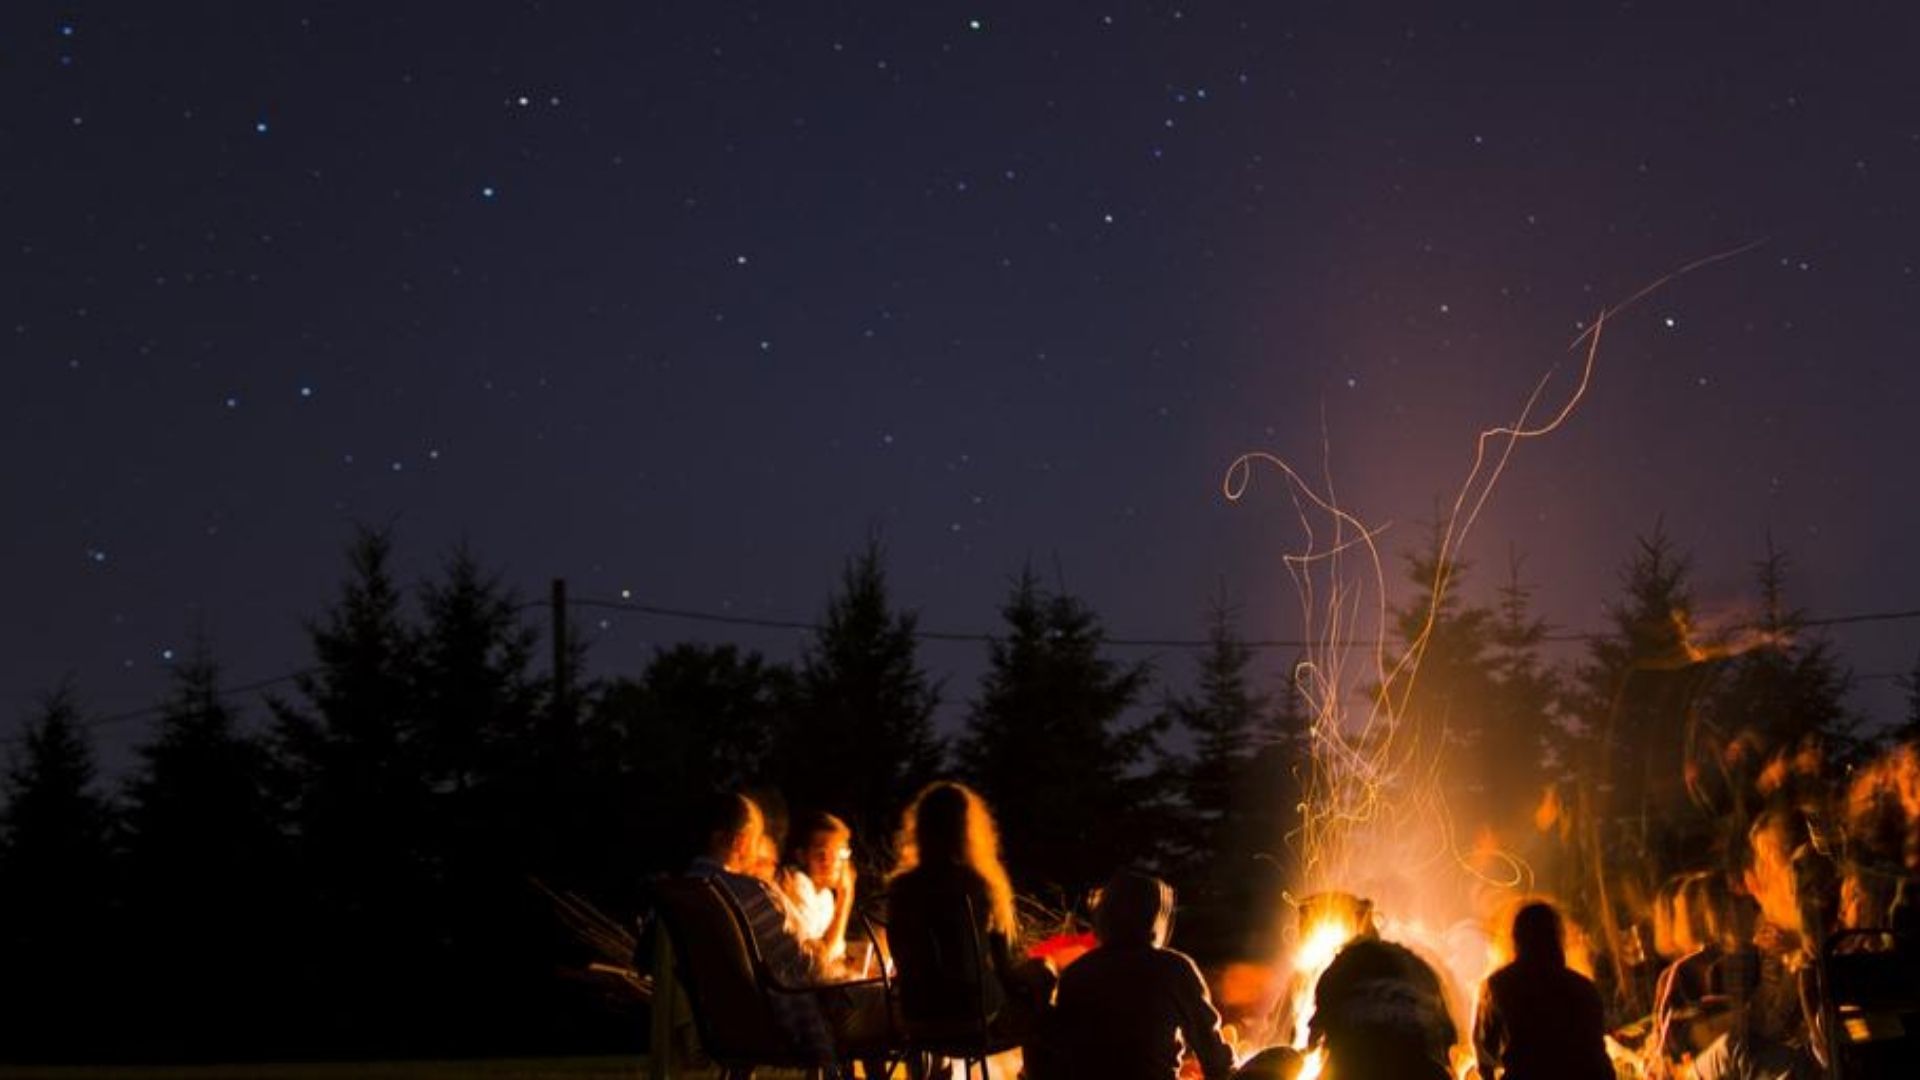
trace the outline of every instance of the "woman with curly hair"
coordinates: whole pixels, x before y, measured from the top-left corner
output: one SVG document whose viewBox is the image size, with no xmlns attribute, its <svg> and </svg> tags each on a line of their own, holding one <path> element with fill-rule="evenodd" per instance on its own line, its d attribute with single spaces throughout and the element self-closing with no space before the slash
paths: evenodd
<svg viewBox="0 0 1920 1080">
<path fill-rule="evenodd" d="M 929 1036 L 974 1030 L 983 1014 L 993 1032 L 1013 1036 L 1031 1031 L 1052 992 L 1054 976 L 1044 962 L 1017 960 L 1020 935 L 1011 882 L 1000 860 L 998 834 L 986 803 L 975 791 L 957 782 L 941 781 L 924 788 L 907 808 L 897 847 L 899 862 L 889 879 L 888 931 L 898 972 L 901 1012 L 910 1029 Z"/>
</svg>

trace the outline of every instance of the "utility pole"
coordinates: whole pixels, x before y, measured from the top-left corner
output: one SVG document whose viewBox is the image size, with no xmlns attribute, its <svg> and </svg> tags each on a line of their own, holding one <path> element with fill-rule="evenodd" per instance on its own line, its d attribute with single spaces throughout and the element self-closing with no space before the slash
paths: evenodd
<svg viewBox="0 0 1920 1080">
<path fill-rule="evenodd" d="M 569 706 L 571 695 L 567 608 L 567 589 L 565 578 L 553 578 L 551 584 L 550 600 L 552 653 L 552 668 L 554 684 L 554 708 L 556 716 L 563 716 Z"/>
</svg>

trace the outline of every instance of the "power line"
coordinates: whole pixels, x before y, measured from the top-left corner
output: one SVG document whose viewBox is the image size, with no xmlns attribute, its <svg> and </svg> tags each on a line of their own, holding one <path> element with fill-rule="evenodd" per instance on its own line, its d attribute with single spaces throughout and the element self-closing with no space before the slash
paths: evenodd
<svg viewBox="0 0 1920 1080">
<path fill-rule="evenodd" d="M 269 688 L 320 671 L 316 666 L 231 686 L 217 688 L 212 692 L 214 697 L 227 698 Z M 80 726 L 89 731 L 156 716 L 165 712 L 169 705 L 163 702 L 104 716 L 85 719 Z M 0 745 L 16 744 L 24 740 L 24 733 L 0 737 Z"/>
<path fill-rule="evenodd" d="M 818 634 L 823 629 L 818 623 L 794 619 L 754 617 L 598 598 L 578 598 L 567 601 L 571 606 L 722 625 Z M 1799 626 L 1808 628 L 1837 627 L 1920 619 L 1920 608 L 1800 619 Z M 1370 647 L 1385 643 L 1380 639 L 1351 638 L 1331 643 L 1298 639 L 1255 639 L 1238 642 L 1248 649 L 1305 649 L 1321 647 Z M 1206 648 L 1212 643 L 1205 638 L 1154 637 L 1109 637 L 1103 644 L 1125 648 Z M 215 690 L 215 695 L 225 698 L 267 689 L 319 671 L 310 667 Z M 162 714 L 168 706 L 163 702 L 88 720 L 82 725 L 89 730 L 114 726 Z M 985 644 L 1000 639 L 987 632 L 915 629 L 912 637 L 924 641 Z M 1604 639 L 1610 635 L 1594 632 L 1544 634 L 1542 642 L 1573 643 Z M 1898 681 L 1909 675 L 1903 672 L 1854 673 L 1854 681 Z M 552 608 L 548 600 L 529 600 L 516 606 L 517 611 Z M 0 745 L 19 743 L 24 735 L 0 736 Z"/>
<path fill-rule="evenodd" d="M 818 633 L 822 628 L 817 623 L 792 619 L 752 617 L 597 598 L 580 598 L 570 601 L 576 606 L 727 625 Z M 1799 620 L 1798 626 L 1810 628 L 1920 619 L 1920 609 L 1863 613 Z M 1255 639 L 1238 642 L 1244 647 L 1257 649 L 1280 648 L 1306 649 L 1331 645 L 1339 647 L 1369 647 L 1393 642 L 1376 638 L 1350 638 L 1334 642 L 1297 639 Z M 1211 643 L 1205 638 L 1147 637 L 1107 637 L 1102 643 L 1115 647 L 1204 648 Z M 990 643 L 1000 636 L 983 632 L 915 629 L 913 637 L 928 641 Z M 1612 635 L 1596 632 L 1567 632 L 1543 635 L 1543 642 L 1568 643 L 1602 640 Z M 543 606 L 532 602 L 527 607 Z"/>
</svg>

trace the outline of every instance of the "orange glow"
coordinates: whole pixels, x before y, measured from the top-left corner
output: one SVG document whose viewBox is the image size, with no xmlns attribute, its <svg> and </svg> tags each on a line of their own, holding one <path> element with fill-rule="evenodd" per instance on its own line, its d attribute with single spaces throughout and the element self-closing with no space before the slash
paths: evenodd
<svg viewBox="0 0 1920 1080">
<path fill-rule="evenodd" d="M 1546 833 L 1554 831 L 1564 818 L 1564 809 L 1556 786 L 1548 784 L 1543 791 L 1542 796 L 1533 813 L 1533 823 L 1537 832 Z"/>
<path fill-rule="evenodd" d="M 1233 460 L 1221 484 L 1228 501 L 1243 499 L 1259 466 L 1279 473 L 1299 515 L 1304 545 L 1282 558 L 1299 598 L 1306 655 L 1292 670 L 1292 681 L 1307 714 L 1307 748 L 1299 822 L 1284 839 L 1298 861 L 1298 885 L 1321 897 L 1352 888 L 1381 901 L 1380 935 L 1433 956 L 1455 999 L 1455 1022 L 1465 1030 L 1457 1003 L 1470 1000 L 1498 956 L 1485 929 L 1488 905 L 1533 891 L 1534 870 L 1490 828 L 1464 829 L 1454 819 L 1442 784 L 1443 750 L 1449 739 L 1446 717 L 1410 715 L 1409 704 L 1464 544 L 1520 444 L 1552 434 L 1572 416 L 1588 392 L 1607 321 L 1680 275 L 1751 249 L 1752 244 L 1694 261 L 1650 283 L 1619 305 L 1603 310 L 1568 348 L 1584 354 L 1576 378 L 1555 408 L 1545 402 L 1551 371 L 1527 395 L 1511 421 L 1479 432 L 1468 469 L 1438 527 L 1432 581 L 1424 584 L 1425 618 L 1396 656 L 1387 644 L 1397 636 L 1378 539 L 1382 531 L 1343 504 L 1327 465 L 1315 480 L 1274 454 L 1252 450 Z M 1306 1051 L 1315 984 L 1341 947 L 1362 929 L 1359 918 L 1301 906 L 1300 931 L 1283 966 L 1292 972 L 1282 1014 L 1294 1047 Z M 1567 832 L 1570 817 L 1556 790 L 1547 788 L 1532 816 L 1537 832 Z M 1674 613 L 1679 663 L 1698 663 L 1710 648 L 1694 645 L 1684 614 Z M 1569 932 L 1568 963 L 1589 974 L 1592 960 L 1584 936 Z M 1302 1078 L 1317 1077 L 1324 1064 L 1317 1049 L 1308 1053 Z M 1464 1076 L 1472 1055 L 1455 1047 L 1454 1068 Z"/>
<path fill-rule="evenodd" d="M 1219 972 L 1216 981 L 1216 999 L 1223 1009 L 1236 1011 L 1248 1009 L 1267 999 L 1273 984 L 1273 972 L 1264 965 L 1244 963 L 1230 963 Z"/>
<path fill-rule="evenodd" d="M 1848 834 L 1858 840 L 1870 860 L 1892 866 L 1901 866 L 1909 873 L 1920 872 L 1920 747 L 1911 743 L 1900 745 L 1856 770 L 1848 786 L 1844 807 Z"/>
</svg>

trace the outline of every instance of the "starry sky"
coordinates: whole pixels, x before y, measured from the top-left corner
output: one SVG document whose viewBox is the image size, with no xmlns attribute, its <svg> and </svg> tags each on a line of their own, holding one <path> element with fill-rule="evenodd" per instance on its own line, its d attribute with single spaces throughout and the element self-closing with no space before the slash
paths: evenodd
<svg viewBox="0 0 1920 1080">
<path fill-rule="evenodd" d="M 1252 637 L 1298 634 L 1298 607 L 1279 559 L 1299 541 L 1292 503 L 1270 473 L 1232 505 L 1219 483 L 1235 454 L 1259 448 L 1333 476 L 1342 499 L 1404 549 L 1466 472 L 1475 431 L 1505 420 L 1550 370 L 1556 399 L 1579 364 L 1567 344 L 1599 311 L 1690 260 L 1758 241 L 1755 249 L 1679 278 L 1609 322 L 1592 388 L 1563 431 L 1522 449 L 1467 546 L 1482 590 L 1517 547 L 1546 616 L 1565 631 L 1596 629 L 1634 538 L 1659 521 L 1694 560 L 1701 607 L 1736 612 L 1768 535 L 1793 558 L 1792 598 L 1818 616 L 1920 608 L 1913 467 L 1920 444 L 1920 78 L 1911 5 L 1136 3 L 114 3 L 19 1 L 0 7 L 0 584 L 0 737 L 16 732 L 38 694 L 70 672 L 95 717 L 148 705 L 199 627 L 236 685 L 309 663 L 301 625 L 334 595 L 353 522 L 391 526 L 409 578 L 464 540 L 531 599 L 562 575 L 574 594 L 778 621 L 816 617 L 844 558 L 880 530 L 898 595 L 932 630 L 991 631 L 1008 580 L 1025 563 L 1082 596 L 1125 638 L 1197 637 L 1209 593 L 1224 584 Z M 581 609 L 595 674 L 634 672 L 656 644 L 729 639 L 788 658 L 802 634 Z M 1836 628 L 1869 714 L 1891 718 L 1920 640 L 1920 620 Z M 983 659 L 979 644 L 929 642 L 922 658 L 948 681 L 947 723 L 957 722 Z M 97 729 L 109 764 L 147 730 L 138 720 Z M 1184 652 L 1135 648 L 1182 681 Z"/>
</svg>

